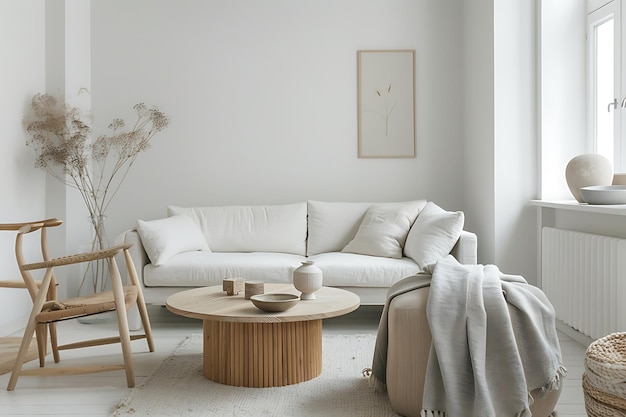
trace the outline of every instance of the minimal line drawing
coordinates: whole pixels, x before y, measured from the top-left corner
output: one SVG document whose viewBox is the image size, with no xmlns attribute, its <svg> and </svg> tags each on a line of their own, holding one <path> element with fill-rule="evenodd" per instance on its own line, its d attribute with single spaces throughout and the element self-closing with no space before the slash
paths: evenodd
<svg viewBox="0 0 626 417">
<path fill-rule="evenodd" d="M 389 83 L 383 98 L 383 94 L 381 94 L 380 90 L 376 90 L 377 96 L 385 100 L 384 105 L 385 111 L 383 112 L 372 110 L 370 110 L 382 118 L 385 124 L 385 137 L 388 137 L 389 133 L 389 123 L 394 110 L 398 102 L 397 99 L 393 100 L 393 104 L 390 105 L 390 99 L 394 99 L 391 96 L 391 90 L 393 84 Z"/>
</svg>

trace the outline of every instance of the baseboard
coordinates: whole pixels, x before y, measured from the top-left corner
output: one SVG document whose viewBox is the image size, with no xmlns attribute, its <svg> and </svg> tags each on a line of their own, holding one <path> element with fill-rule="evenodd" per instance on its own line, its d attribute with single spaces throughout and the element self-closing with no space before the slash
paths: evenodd
<svg viewBox="0 0 626 417">
<path fill-rule="evenodd" d="M 556 326 L 557 330 L 558 330 L 582 345 L 587 347 L 595 340 L 588 336 L 581 333 L 575 329 L 560 320 L 556 320 Z"/>
</svg>

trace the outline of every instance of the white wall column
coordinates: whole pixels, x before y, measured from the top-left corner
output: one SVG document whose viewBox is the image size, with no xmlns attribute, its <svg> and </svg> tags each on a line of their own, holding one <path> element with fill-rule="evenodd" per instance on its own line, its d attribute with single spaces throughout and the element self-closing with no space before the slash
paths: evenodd
<svg viewBox="0 0 626 417">
<path fill-rule="evenodd" d="M 91 2 L 82 0 L 47 0 L 46 5 L 46 92 L 56 97 L 65 98 L 71 105 L 80 107 L 86 114 L 90 114 L 91 106 L 90 90 L 91 86 L 91 48 L 90 44 L 91 12 Z M 51 176 L 47 176 L 46 185 L 46 212 L 48 217 L 57 217 L 64 221 L 62 232 L 50 232 L 51 248 L 61 248 L 52 256 L 60 256 L 79 251 L 82 245 L 90 241 L 90 225 L 88 221 L 88 213 L 79 193 Z M 60 284 L 60 296 L 73 295 L 78 285 L 80 272 L 78 267 L 72 270 L 73 281 Z"/>
</svg>

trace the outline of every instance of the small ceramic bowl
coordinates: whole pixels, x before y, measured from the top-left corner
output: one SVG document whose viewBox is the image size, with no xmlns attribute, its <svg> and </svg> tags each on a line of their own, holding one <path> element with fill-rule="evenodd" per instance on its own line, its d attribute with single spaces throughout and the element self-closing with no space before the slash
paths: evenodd
<svg viewBox="0 0 626 417">
<path fill-rule="evenodd" d="M 609 185 L 605 186 L 596 186 L 584 187 L 580 189 L 581 196 L 588 204 L 599 205 L 617 205 L 626 204 L 626 185 Z"/>
<path fill-rule="evenodd" d="M 250 297 L 250 299 L 255 306 L 261 310 L 267 312 L 282 312 L 294 306 L 298 303 L 299 299 L 298 295 L 288 294 L 258 294 Z"/>
</svg>

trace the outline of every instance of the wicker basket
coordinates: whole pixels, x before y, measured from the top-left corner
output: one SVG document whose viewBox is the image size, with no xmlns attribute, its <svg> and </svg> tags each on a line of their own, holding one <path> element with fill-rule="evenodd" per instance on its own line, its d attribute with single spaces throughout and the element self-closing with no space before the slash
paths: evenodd
<svg viewBox="0 0 626 417">
<path fill-rule="evenodd" d="M 608 405 L 603 403 L 596 400 L 585 391 L 584 396 L 585 403 L 585 407 L 588 417 L 622 417 L 626 416 L 626 411 L 617 409 Z"/>
<path fill-rule="evenodd" d="M 626 416 L 626 333 L 614 333 L 595 341 L 587 348 L 585 359 L 585 370 L 582 381 L 586 409 L 589 416 L 594 417 Z"/>
<path fill-rule="evenodd" d="M 626 398 L 626 333 L 614 333 L 595 341 L 588 347 L 585 357 L 585 369 L 589 384 L 599 390 L 619 397 Z"/>
<path fill-rule="evenodd" d="M 599 403 L 612 409 L 618 410 L 622 411 L 620 416 L 626 416 L 626 398 L 616 396 L 601 390 L 591 384 L 588 378 L 586 372 L 582 378 L 582 384 L 585 395 L 591 397 L 595 403 Z"/>
</svg>

